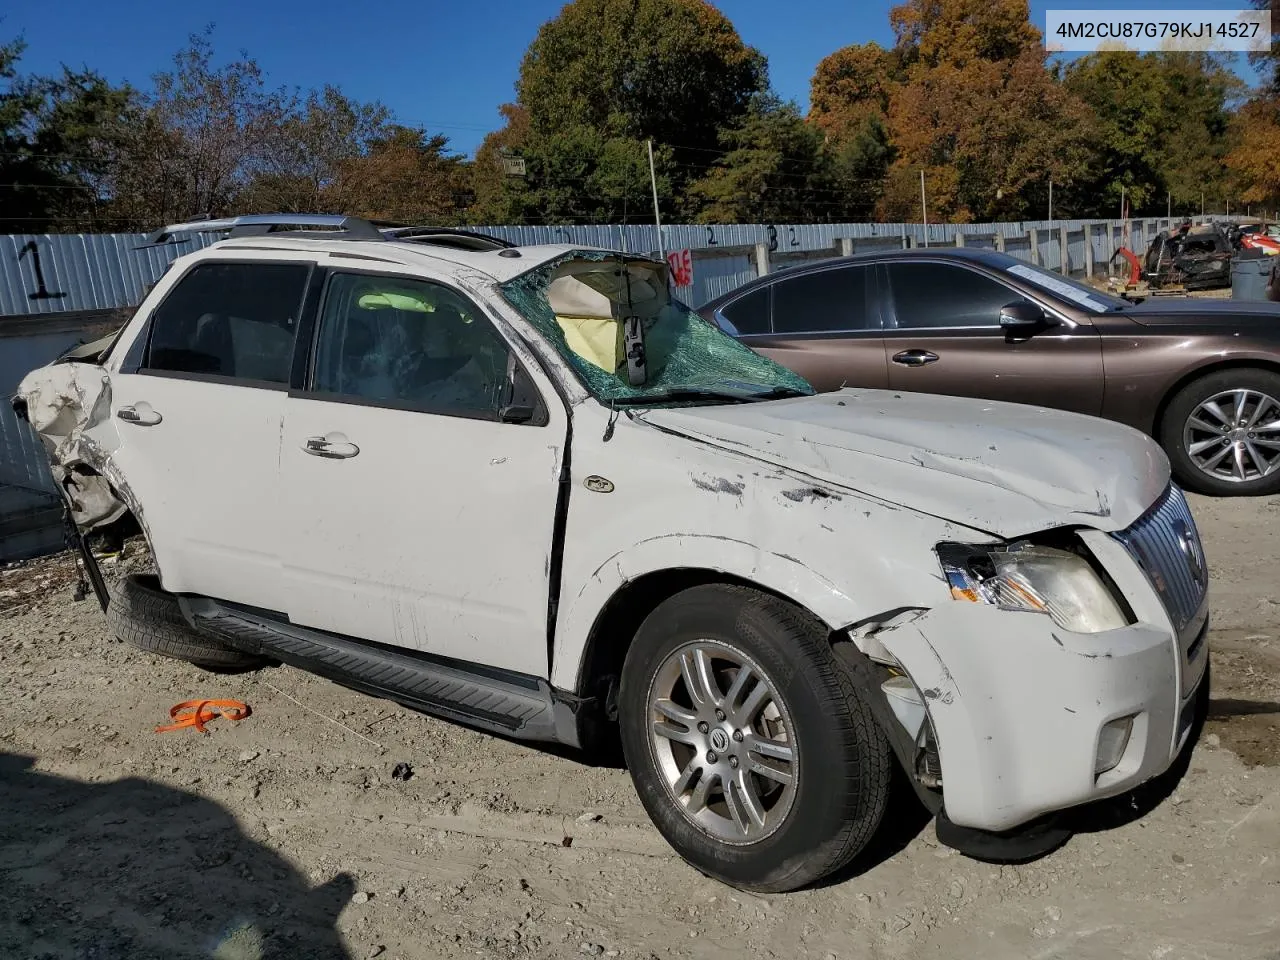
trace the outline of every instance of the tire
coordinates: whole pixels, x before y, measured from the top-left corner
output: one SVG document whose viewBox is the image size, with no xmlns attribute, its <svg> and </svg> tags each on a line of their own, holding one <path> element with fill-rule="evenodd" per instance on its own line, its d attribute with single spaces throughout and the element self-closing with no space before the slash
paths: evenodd
<svg viewBox="0 0 1280 960">
<path fill-rule="evenodd" d="M 174 596 L 162 590 L 155 574 L 131 574 L 110 585 L 106 616 L 109 629 L 121 641 L 136 648 L 158 655 L 185 661 L 211 671 L 232 672 L 254 669 L 267 663 L 263 658 L 230 648 L 194 630 L 185 619 Z"/>
<path fill-rule="evenodd" d="M 1280 448 L 1264 448 L 1251 442 L 1257 439 L 1280 443 L 1280 374 L 1259 368 L 1240 367 L 1220 370 L 1195 380 L 1178 391 L 1168 404 L 1159 426 L 1158 440 L 1168 456 L 1175 476 L 1185 487 L 1203 494 L 1218 496 L 1256 496 L 1280 493 Z M 1244 480 L 1208 472 L 1195 458 L 1209 459 L 1224 452 L 1225 458 L 1212 468 L 1217 471 L 1235 471 L 1238 450 L 1243 466 Z M 1254 428 L 1274 422 L 1278 427 L 1264 431 L 1236 428 L 1235 403 L 1242 393 L 1246 399 L 1243 422 L 1255 421 Z M 1230 423 L 1223 423 L 1208 410 L 1215 409 L 1225 414 Z M 1209 445 L 1198 450 L 1193 446 L 1202 442 Z M 1216 432 L 1198 425 L 1217 427 Z M 1267 472 L 1259 469 L 1259 457 Z M 1213 403 L 1211 408 L 1201 407 L 1207 402 Z M 1218 442 L 1219 435 L 1228 442 Z"/>
<path fill-rule="evenodd" d="M 884 816 L 891 783 L 891 750 L 862 692 L 832 651 L 825 626 L 791 604 L 755 590 L 727 584 L 692 587 L 666 600 L 643 622 L 626 657 L 619 694 L 619 718 L 624 755 L 639 797 L 659 831 L 686 861 L 707 875 L 748 891 L 783 892 L 808 885 L 848 863 L 873 838 Z M 701 708 L 691 695 L 680 660 L 691 667 L 703 652 L 715 686 Z M 763 765 L 793 773 L 789 786 L 753 772 Z M 753 674 L 735 696 L 735 659 Z M 754 792 L 762 822 L 749 821 L 746 797 Z M 713 755 L 718 773 L 686 780 L 691 766 L 707 771 Z M 698 788 L 706 780 L 711 786 L 706 807 L 696 809 Z M 746 704 L 758 699 L 756 673 L 764 678 L 767 694 L 752 711 Z M 660 701 L 665 711 L 684 711 L 685 724 L 657 711 Z M 779 748 L 793 747 L 792 760 L 773 759 Z M 710 732 L 701 732 L 693 718 L 704 716 Z M 717 716 L 708 704 L 713 700 L 728 713 Z M 679 740 L 657 733 L 660 726 Z M 755 749 L 763 741 L 768 754 Z"/>
</svg>

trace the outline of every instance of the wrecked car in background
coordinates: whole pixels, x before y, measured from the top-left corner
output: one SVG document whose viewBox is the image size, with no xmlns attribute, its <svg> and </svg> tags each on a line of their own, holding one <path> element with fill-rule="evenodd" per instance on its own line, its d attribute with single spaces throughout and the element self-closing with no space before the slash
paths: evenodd
<svg viewBox="0 0 1280 960">
<path fill-rule="evenodd" d="M 1203 224 L 1173 231 L 1162 231 L 1150 241 L 1144 259 L 1142 276 L 1152 288 L 1182 287 L 1187 290 L 1203 290 L 1230 286 L 1230 265 L 1233 253 L 1232 243 L 1222 228 L 1214 224 Z"/>
<path fill-rule="evenodd" d="M 382 698 L 508 736 L 585 747 L 619 735 L 639 797 L 661 833 L 697 869 L 741 888 L 781 892 L 813 882 L 855 857 L 885 819 L 893 763 L 902 767 L 945 843 L 986 857 L 1025 859 L 1063 842 L 1069 828 L 1051 817 L 1069 807 L 1126 791 L 1168 770 L 1192 740 L 1207 699 L 1207 573 L 1194 520 L 1158 446 L 1135 430 L 1091 417 L 1012 404 L 875 390 L 817 393 L 802 379 L 707 323 L 670 296 L 665 264 L 626 254 L 561 246 L 462 249 L 425 238 L 391 238 L 352 218 L 286 217 L 329 231 L 248 231 L 178 260 L 108 350 L 31 372 L 15 402 L 45 442 L 78 527 L 92 539 L 128 528 L 145 534 L 160 576 L 127 578 L 111 589 L 106 617 L 118 636 L 145 649 L 226 670 L 281 660 Z"/>
</svg>

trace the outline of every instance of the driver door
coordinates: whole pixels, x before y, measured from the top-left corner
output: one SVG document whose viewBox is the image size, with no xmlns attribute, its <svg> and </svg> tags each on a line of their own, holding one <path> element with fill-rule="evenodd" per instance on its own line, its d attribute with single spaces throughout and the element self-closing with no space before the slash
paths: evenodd
<svg viewBox="0 0 1280 960">
<path fill-rule="evenodd" d="M 1001 306 L 1028 299 L 1022 292 L 966 265 L 936 261 L 904 261 L 881 264 L 881 280 L 887 284 L 887 323 L 884 333 L 890 389 L 1006 401 L 1063 409 L 1097 416 L 1102 412 L 1103 370 L 1100 338 L 1094 326 L 1049 315 L 1061 321 L 1016 341 L 1007 337 L 999 321 Z"/>
</svg>

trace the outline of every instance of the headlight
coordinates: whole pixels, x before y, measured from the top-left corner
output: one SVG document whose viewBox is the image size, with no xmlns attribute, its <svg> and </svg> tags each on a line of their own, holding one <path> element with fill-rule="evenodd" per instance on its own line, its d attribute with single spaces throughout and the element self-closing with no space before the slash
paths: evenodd
<svg viewBox="0 0 1280 960">
<path fill-rule="evenodd" d="M 1084 558 L 1069 551 L 1022 542 L 999 548 L 939 543 L 938 554 L 953 597 L 958 600 L 993 604 L 1003 609 L 1046 613 L 1062 628 L 1081 633 L 1096 633 L 1124 626 L 1131 622 L 1108 587 Z"/>
</svg>

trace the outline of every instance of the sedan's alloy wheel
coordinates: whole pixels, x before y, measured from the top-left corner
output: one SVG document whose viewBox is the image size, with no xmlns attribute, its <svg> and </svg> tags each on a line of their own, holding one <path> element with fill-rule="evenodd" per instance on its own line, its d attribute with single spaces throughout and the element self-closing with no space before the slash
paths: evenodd
<svg viewBox="0 0 1280 960">
<path fill-rule="evenodd" d="M 1202 472 L 1215 479 L 1235 483 L 1242 483 L 1270 476 L 1280 467 L 1280 402 L 1268 394 L 1248 388 L 1238 388 L 1217 393 L 1198 404 L 1186 421 L 1183 431 L 1183 444 L 1192 463 Z"/>
<path fill-rule="evenodd" d="M 692 824 L 719 841 L 732 844 L 753 844 L 770 836 L 785 822 L 795 800 L 800 760 L 789 709 L 764 671 L 744 653 L 720 641 L 700 640 L 674 649 L 658 668 L 649 689 L 650 744 L 654 762 L 674 800 Z"/>
</svg>

